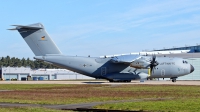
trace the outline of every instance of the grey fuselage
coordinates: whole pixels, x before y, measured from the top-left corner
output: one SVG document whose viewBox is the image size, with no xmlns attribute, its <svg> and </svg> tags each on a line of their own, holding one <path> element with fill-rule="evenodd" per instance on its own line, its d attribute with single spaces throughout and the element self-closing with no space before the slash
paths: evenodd
<svg viewBox="0 0 200 112">
<path fill-rule="evenodd" d="M 113 63 L 110 61 L 111 59 L 110 57 L 106 58 L 88 57 L 69 56 L 61 55 L 48 55 L 46 56 L 36 56 L 35 59 L 37 59 L 49 62 L 62 67 L 70 70 L 76 72 L 92 77 L 97 78 L 101 78 L 111 80 L 132 80 L 141 79 L 140 75 L 138 74 L 144 73 L 148 74 L 148 78 L 171 78 L 186 75 L 192 72 L 191 69 L 191 65 L 188 63 L 184 63 L 187 62 L 183 59 L 179 58 L 161 57 L 157 57 L 157 59 L 156 60 L 160 63 L 154 69 L 152 73 L 151 74 L 150 69 L 137 69 L 132 67 L 131 68 L 129 64 L 125 63 Z"/>
</svg>

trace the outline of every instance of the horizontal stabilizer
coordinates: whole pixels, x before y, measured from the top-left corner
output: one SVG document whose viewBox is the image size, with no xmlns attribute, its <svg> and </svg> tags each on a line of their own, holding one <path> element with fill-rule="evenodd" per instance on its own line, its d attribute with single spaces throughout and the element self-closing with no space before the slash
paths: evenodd
<svg viewBox="0 0 200 112">
<path fill-rule="evenodd" d="M 18 30 L 15 28 L 11 28 L 13 29 L 6 29 L 9 30 Z"/>
<path fill-rule="evenodd" d="M 16 28 L 10 29 L 7 30 L 12 30 L 25 29 L 31 29 L 36 30 L 43 29 L 43 27 L 40 27 L 36 26 L 38 27 L 33 26 L 29 26 L 17 25 L 10 25 L 12 26 L 16 26 Z"/>
</svg>

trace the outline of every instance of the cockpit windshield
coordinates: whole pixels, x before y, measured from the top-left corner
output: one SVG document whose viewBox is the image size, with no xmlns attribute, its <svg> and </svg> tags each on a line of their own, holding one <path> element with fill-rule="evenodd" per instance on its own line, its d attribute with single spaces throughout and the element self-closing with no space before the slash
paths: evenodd
<svg viewBox="0 0 200 112">
<path fill-rule="evenodd" d="M 184 60 L 183 59 L 183 63 L 188 64 L 188 62 Z"/>
</svg>

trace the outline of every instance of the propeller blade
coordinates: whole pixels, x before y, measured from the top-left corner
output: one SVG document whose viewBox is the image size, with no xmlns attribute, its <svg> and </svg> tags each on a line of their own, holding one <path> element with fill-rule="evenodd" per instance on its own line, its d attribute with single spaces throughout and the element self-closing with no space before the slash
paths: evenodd
<svg viewBox="0 0 200 112">
<path fill-rule="evenodd" d="M 156 60 L 156 55 L 152 55 L 152 61 L 150 63 L 150 70 L 151 74 L 154 73 L 154 68 L 159 64 Z"/>
<path fill-rule="evenodd" d="M 152 75 L 153 67 L 154 66 L 150 66 L 150 71 Z"/>
</svg>

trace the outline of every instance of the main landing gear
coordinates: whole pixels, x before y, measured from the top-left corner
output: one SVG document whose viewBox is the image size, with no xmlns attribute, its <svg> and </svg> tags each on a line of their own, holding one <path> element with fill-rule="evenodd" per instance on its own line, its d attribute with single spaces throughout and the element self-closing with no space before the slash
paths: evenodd
<svg viewBox="0 0 200 112">
<path fill-rule="evenodd" d="M 174 77 L 169 79 L 172 79 L 172 82 L 176 82 L 176 78 L 178 77 Z"/>
</svg>

